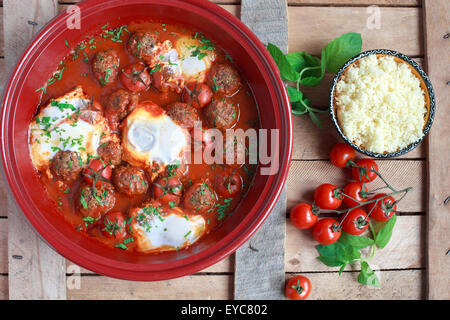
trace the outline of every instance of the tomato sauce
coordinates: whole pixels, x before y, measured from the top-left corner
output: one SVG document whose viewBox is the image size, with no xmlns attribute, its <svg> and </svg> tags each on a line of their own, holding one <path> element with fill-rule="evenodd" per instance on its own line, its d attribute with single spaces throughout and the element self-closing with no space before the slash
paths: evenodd
<svg viewBox="0 0 450 320">
<path fill-rule="evenodd" d="M 161 41 L 168 40 L 174 43 L 182 36 L 190 36 L 194 38 L 201 33 L 189 29 L 182 25 L 153 22 L 140 22 L 124 26 L 120 29 L 110 29 L 107 23 L 99 29 L 99 34 L 88 38 L 74 47 L 70 55 L 60 62 L 58 69 L 53 77 L 49 81 L 42 93 L 40 106 L 44 107 L 54 98 L 60 97 L 77 86 L 81 86 L 86 94 L 103 105 L 107 102 L 108 97 L 116 90 L 124 87 L 119 79 L 110 85 L 102 86 L 94 76 L 91 62 L 96 52 L 112 48 L 117 52 L 120 61 L 119 72 L 126 66 L 139 60 L 127 51 L 126 44 L 131 34 L 137 30 L 153 30 L 159 37 Z M 202 214 L 206 222 L 206 234 L 221 224 L 245 196 L 251 183 L 257 165 L 246 164 L 239 166 L 229 166 L 225 164 L 212 165 L 203 163 L 201 164 L 188 164 L 188 173 L 180 178 L 184 188 L 196 182 L 207 180 L 210 186 L 214 186 L 216 174 L 222 171 L 233 172 L 242 177 L 243 185 L 242 189 L 237 195 L 227 198 L 219 196 L 214 209 Z M 77 191 L 83 178 L 81 177 L 67 188 L 62 188 L 41 172 L 41 179 L 46 187 L 49 197 L 55 201 L 55 205 L 67 221 L 77 229 L 90 237 L 94 237 L 108 246 L 116 246 L 119 250 L 123 249 L 132 250 L 136 245 L 132 242 L 118 246 L 119 240 L 104 236 L 98 224 L 87 222 L 74 205 Z M 242 84 L 238 92 L 229 98 L 238 108 L 238 118 L 233 128 L 241 128 L 245 130 L 251 128 L 258 129 L 259 123 L 258 112 L 254 97 L 244 78 L 240 75 Z M 164 108 L 169 103 L 181 101 L 181 94 L 171 90 L 161 92 L 151 85 L 148 89 L 139 93 L 139 102 L 150 101 Z M 130 208 L 139 207 L 143 202 L 152 198 L 152 186 L 150 185 L 145 195 L 131 197 L 115 192 L 116 200 L 111 212 L 122 212 L 127 221 Z M 221 48 L 215 45 L 216 59 L 214 63 L 226 64 L 236 68 L 233 60 L 226 52 L 226 48 Z M 202 122 L 207 123 L 202 112 L 199 112 Z M 215 98 L 220 99 L 222 94 L 214 92 Z"/>
</svg>

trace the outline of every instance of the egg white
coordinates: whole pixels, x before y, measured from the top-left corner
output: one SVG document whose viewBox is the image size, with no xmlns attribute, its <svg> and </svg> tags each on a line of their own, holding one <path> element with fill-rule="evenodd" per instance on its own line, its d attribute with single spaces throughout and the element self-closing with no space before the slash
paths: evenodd
<svg viewBox="0 0 450 320">
<path fill-rule="evenodd" d="M 215 55 L 214 50 L 200 49 L 203 44 L 199 41 L 200 40 L 190 36 L 185 36 L 178 39 L 173 48 L 170 41 L 166 41 L 161 44 L 160 54 L 158 58 L 159 64 L 164 66 L 166 69 L 170 69 L 172 74 L 177 75 L 177 78 L 182 78 L 185 83 L 192 81 L 204 82 L 206 78 L 206 74 L 215 59 Z"/>
<path fill-rule="evenodd" d="M 188 149 L 189 143 L 189 133 L 183 128 L 175 123 L 166 113 L 162 108 L 152 103 L 144 102 L 137 106 L 127 117 L 124 121 L 124 125 L 122 133 L 122 137 L 123 155 L 125 160 L 133 165 L 143 167 L 151 167 L 155 161 L 162 167 L 171 164 L 178 164 L 182 162 L 185 153 Z"/>
<path fill-rule="evenodd" d="M 149 253 L 150 252 L 157 252 L 179 250 L 194 243 L 204 234 L 206 226 L 204 218 L 200 215 L 187 215 L 179 208 L 172 208 L 168 213 L 160 214 L 150 206 L 143 208 L 136 208 L 132 213 L 134 218 L 131 225 L 136 245 L 137 251 Z"/>
<path fill-rule="evenodd" d="M 95 157 L 102 137 L 109 136 L 109 128 L 105 119 L 99 114 L 95 114 L 95 121 L 91 123 L 80 118 L 81 115 L 91 112 L 87 109 L 89 105 L 90 99 L 86 96 L 81 87 L 77 88 L 61 97 L 55 99 L 45 107 L 41 109 L 39 113 L 30 124 L 29 129 L 29 146 L 32 162 L 36 169 L 40 171 L 49 166 L 52 159 L 59 150 L 77 151 L 83 161 L 87 160 L 89 154 Z"/>
</svg>

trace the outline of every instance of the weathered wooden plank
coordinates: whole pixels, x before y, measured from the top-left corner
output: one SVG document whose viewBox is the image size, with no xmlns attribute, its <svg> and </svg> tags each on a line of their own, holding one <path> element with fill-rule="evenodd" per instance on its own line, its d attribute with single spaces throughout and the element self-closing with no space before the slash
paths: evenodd
<svg viewBox="0 0 450 320">
<path fill-rule="evenodd" d="M 425 0 L 424 5 L 424 21 L 426 52 L 425 58 L 428 72 L 434 87 L 436 98 L 437 115 L 428 139 L 427 159 L 428 163 L 428 197 L 427 248 L 428 255 L 427 272 L 427 298 L 450 300 L 450 278 L 447 273 L 442 270 L 450 270 L 450 260 L 448 239 L 450 232 L 450 206 L 449 199 L 450 181 L 449 177 L 450 169 L 449 160 L 450 148 L 448 141 L 450 134 L 450 112 L 449 104 L 450 98 L 448 81 L 450 58 L 449 54 L 450 46 L 450 41 L 448 37 L 450 29 L 450 2 L 446 0 L 431 1 Z"/>
<path fill-rule="evenodd" d="M 79 300 L 103 299 L 107 300 L 138 299 L 144 300 L 159 299 L 170 299 L 174 300 L 185 299 L 201 300 L 208 299 L 232 299 L 227 293 L 232 291 L 232 275 L 195 275 L 167 281 L 155 282 L 134 282 L 118 280 L 101 276 L 83 276 L 77 279 L 68 279 L 68 281 L 80 281 L 79 289 L 68 289 L 68 299 Z M 381 283 L 381 288 L 377 289 L 362 285 L 357 283 L 357 272 L 343 272 L 340 277 L 337 272 L 327 273 L 304 273 L 311 281 L 313 288 L 309 300 L 322 299 L 356 299 L 360 300 L 367 299 L 423 299 L 423 285 L 424 270 L 397 270 L 395 271 L 381 271 L 379 276 Z M 292 274 L 286 274 L 286 279 L 290 278 Z M 2 281 L 0 276 L 0 291 Z"/>
<path fill-rule="evenodd" d="M 8 277 L 5 275 L 0 275 L 0 300 L 4 300 L 8 299 Z"/>
<path fill-rule="evenodd" d="M 126 299 L 149 300 L 155 299 L 162 300 L 171 300 L 190 299 L 195 300 L 218 299 L 232 299 L 233 275 L 193 275 L 166 281 L 150 282 L 136 282 L 120 280 L 102 276 L 82 276 L 79 278 L 68 279 L 68 283 L 73 283 L 73 286 L 69 287 L 67 295 L 68 299 L 94 300 L 106 299 L 121 300 Z M 76 282 L 80 280 L 78 288 Z M 75 275 L 73 277 L 79 277 Z"/>
<path fill-rule="evenodd" d="M 366 26 L 368 15 L 365 7 L 356 8 L 350 7 L 289 7 L 289 46 L 291 51 L 306 50 L 313 54 L 320 54 L 322 47 L 329 41 L 343 33 L 351 31 L 362 32 L 364 44 L 363 49 L 386 48 L 397 50 L 409 55 L 418 56 L 423 55 L 420 8 L 402 8 L 380 7 L 381 29 L 370 30 Z M 223 5 L 221 6 L 235 15 L 239 15 L 240 5 Z M 4 56 L 3 45 L 3 39 L 2 24 L 0 24 L 0 56 Z M 68 4 L 59 5 L 59 11 L 65 10 Z M 0 22 L 3 16 L 2 12 L 3 8 L 0 7 Z M 364 3 L 369 1 L 360 0 Z"/>
<path fill-rule="evenodd" d="M 320 55 L 322 49 L 328 42 L 346 32 L 358 32 L 362 34 L 363 44 L 363 50 L 382 48 L 396 50 L 411 56 L 423 56 L 423 47 L 421 30 L 421 17 L 420 8 L 397 8 L 379 7 L 380 29 L 372 28 L 368 24 L 370 15 L 365 7 L 289 7 L 289 51 L 306 51 L 311 54 Z"/>
<path fill-rule="evenodd" d="M 383 300 L 412 300 L 423 299 L 424 295 L 424 270 L 403 270 L 401 271 L 382 271 L 378 276 L 382 285 L 378 289 L 357 283 L 358 272 L 343 272 L 340 277 L 337 273 L 308 273 L 304 275 L 310 279 L 312 286 L 312 290 L 308 300 L 374 300 L 378 299 Z M 291 277 L 290 274 L 287 279 Z"/>
<path fill-rule="evenodd" d="M 393 6 L 420 6 L 421 3 L 420 0 L 288 0 L 288 5 L 306 5 L 310 6 L 331 5 L 350 5 L 354 6 L 359 5 L 370 5 Z M 212 0 L 212 2 L 220 4 L 238 4 L 242 1 L 238 0 Z M 62 4 L 67 3 L 76 3 L 82 0 L 61 0 L 58 2 Z"/>
<path fill-rule="evenodd" d="M 283 285 L 285 263 L 284 263 L 286 227 L 285 219 L 286 205 L 286 187 L 284 187 L 281 195 L 266 220 L 255 234 L 240 248 L 236 252 L 234 286 L 234 298 L 238 300 L 271 299 L 284 299 Z M 276 44 L 283 52 L 288 53 L 288 34 L 287 5 L 286 0 L 267 0 L 261 1 L 241 0 L 241 19 L 258 37 L 265 45 L 269 42 Z"/>
<path fill-rule="evenodd" d="M 424 216 L 399 216 L 393 231 L 392 237 L 388 245 L 383 249 L 377 249 L 375 255 L 367 262 L 374 268 L 379 269 L 400 269 L 425 268 L 425 237 Z M 326 266 L 317 259 L 318 254 L 315 248 L 317 244 L 313 239 L 311 230 L 300 230 L 295 228 L 288 219 L 287 224 L 286 253 L 286 272 L 337 271 L 339 268 L 331 268 Z M 346 270 L 360 270 L 360 264 L 356 263 L 347 267 Z M 364 250 L 365 256 L 370 256 L 368 250 Z"/>
<path fill-rule="evenodd" d="M 46 245 L 34 232 L 24 216 L 15 205 L 12 195 L 8 202 L 8 232 L 9 278 L 9 299 L 65 299 L 66 295 L 64 258 Z M 50 19 L 57 13 L 57 0 L 24 0 L 20 1 L 10 0 L 4 0 L 4 22 L 6 65 L 7 70 L 11 69 L 24 48 L 36 32 Z M 36 21 L 36 26 L 26 23 L 29 21 Z"/>
<path fill-rule="evenodd" d="M 288 209 L 299 202 L 312 202 L 315 188 L 324 183 L 329 183 L 344 187 L 351 179 L 351 173 L 349 169 L 342 169 L 335 167 L 328 161 L 293 161 L 290 168 L 287 185 L 288 191 Z M 381 161 L 377 161 L 380 173 L 397 189 L 403 189 L 407 187 L 414 187 L 398 205 L 397 210 L 401 212 L 425 212 L 426 189 L 425 186 L 425 161 L 397 160 L 385 160 Z M 378 179 L 368 185 L 368 189 L 371 190 L 383 186 L 382 180 Z"/>
<path fill-rule="evenodd" d="M 325 5 L 334 6 L 369 6 L 373 5 L 384 6 L 420 6 L 421 4 L 420 0 L 338 0 L 340 1 L 334 0 L 289 0 L 288 3 L 291 6 L 297 5 L 308 6 L 321 6 Z"/>
</svg>

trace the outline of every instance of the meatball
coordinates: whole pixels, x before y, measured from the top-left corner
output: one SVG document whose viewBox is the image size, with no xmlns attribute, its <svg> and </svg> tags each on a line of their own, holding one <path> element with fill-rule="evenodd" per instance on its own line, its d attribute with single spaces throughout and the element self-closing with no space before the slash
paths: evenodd
<svg viewBox="0 0 450 320">
<path fill-rule="evenodd" d="M 189 129 L 193 128 L 196 121 L 201 121 L 198 114 L 197 109 L 194 108 L 185 103 L 181 102 L 176 102 L 166 106 L 166 110 L 168 115 L 178 124 L 184 128 Z"/>
<path fill-rule="evenodd" d="M 118 89 L 111 94 L 108 98 L 105 107 L 105 109 L 110 126 L 114 130 L 116 130 L 120 122 L 135 108 L 138 103 L 138 98 L 137 94 L 129 92 L 123 89 Z"/>
<path fill-rule="evenodd" d="M 113 186 L 109 183 L 103 183 L 98 186 L 94 187 L 91 184 L 83 183 L 78 191 L 75 199 L 76 201 L 76 205 L 81 214 L 86 217 L 91 217 L 95 219 L 99 219 L 102 215 L 110 210 L 114 207 L 115 203 L 115 197 L 114 190 Z"/>
<path fill-rule="evenodd" d="M 111 164 L 115 166 L 119 165 L 121 163 L 122 157 L 122 149 L 120 143 L 116 141 L 111 140 L 99 146 L 97 150 L 97 153 L 106 164 Z"/>
<path fill-rule="evenodd" d="M 204 110 L 204 114 L 210 126 L 223 130 L 230 128 L 234 125 L 237 119 L 238 111 L 236 105 L 229 102 L 224 99 L 219 100 L 213 100 Z"/>
<path fill-rule="evenodd" d="M 194 184 L 188 188 L 184 195 L 183 202 L 184 208 L 198 211 L 199 213 L 205 212 L 213 207 L 215 203 L 216 196 L 211 186 L 206 182 L 200 182 Z"/>
<path fill-rule="evenodd" d="M 133 33 L 130 37 L 127 43 L 127 49 L 131 55 L 143 60 L 146 64 L 152 65 L 157 53 L 156 46 L 158 42 L 158 38 L 154 32 L 146 30 L 140 30 Z"/>
<path fill-rule="evenodd" d="M 119 58 L 117 52 L 113 49 L 109 49 L 104 51 L 100 51 L 96 53 L 92 61 L 92 68 L 94 75 L 101 84 L 102 86 L 107 85 L 116 81 L 118 76 Z"/>
<path fill-rule="evenodd" d="M 148 188 L 148 182 L 146 178 L 145 173 L 142 169 L 136 167 L 128 166 L 120 166 L 113 170 L 113 175 L 112 180 L 115 186 L 118 191 L 127 195 L 128 196 L 141 195 L 146 193 Z"/>
<path fill-rule="evenodd" d="M 65 182 L 71 182 L 75 180 L 79 177 L 82 170 L 83 163 L 80 157 L 77 152 L 71 151 L 67 151 L 59 150 L 53 158 L 51 164 L 50 168 L 52 173 L 56 176 L 56 178 Z"/>
<path fill-rule="evenodd" d="M 241 84 L 239 75 L 235 69 L 229 65 L 223 64 L 215 64 L 212 68 L 209 82 L 214 91 L 216 91 L 230 95 L 234 94 L 240 88 Z"/>
<path fill-rule="evenodd" d="M 190 83 L 185 86 L 182 96 L 184 102 L 193 107 L 198 109 L 206 107 L 211 101 L 212 97 L 212 91 L 206 84 L 200 83 Z"/>
</svg>

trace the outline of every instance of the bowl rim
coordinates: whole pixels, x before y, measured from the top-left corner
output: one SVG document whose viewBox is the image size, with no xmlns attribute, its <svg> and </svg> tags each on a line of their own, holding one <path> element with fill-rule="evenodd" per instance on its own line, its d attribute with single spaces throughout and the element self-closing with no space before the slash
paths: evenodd
<svg viewBox="0 0 450 320">
<path fill-rule="evenodd" d="M 329 112 L 333 123 L 342 139 L 354 149 L 363 154 L 376 158 L 394 158 L 405 154 L 416 148 L 424 139 L 430 130 L 435 116 L 435 96 L 433 87 L 429 78 L 427 75 L 417 62 L 408 56 L 397 51 L 388 49 L 374 49 L 362 52 L 349 60 L 344 64 L 334 78 L 332 84 L 330 91 L 329 104 Z M 427 89 L 430 103 L 430 107 L 428 113 L 428 118 L 423 130 L 423 134 L 421 138 L 402 149 L 394 152 L 386 153 L 379 153 L 370 151 L 362 148 L 351 141 L 343 132 L 338 123 L 337 117 L 334 108 L 334 94 L 335 88 L 340 77 L 347 69 L 351 65 L 362 58 L 373 54 L 388 55 L 396 57 L 407 63 L 413 68 L 415 69 L 422 79 Z"/>
<path fill-rule="evenodd" d="M 270 213 L 281 193 L 286 181 L 292 156 L 293 140 L 293 121 L 289 106 L 288 94 L 275 63 L 266 48 L 251 30 L 235 16 L 219 6 L 206 0 L 130 0 L 126 2 L 115 0 L 87 0 L 77 4 L 80 9 L 88 11 L 101 6 L 148 4 L 175 5 L 187 10 L 196 10 L 197 13 L 205 15 L 207 19 L 213 19 L 213 23 L 219 23 L 231 30 L 239 36 L 238 42 L 252 49 L 254 55 L 258 56 L 264 69 L 261 71 L 273 99 L 280 106 L 278 111 L 280 130 L 280 163 L 278 173 L 271 178 L 271 187 L 267 189 L 265 197 L 262 196 L 260 206 L 255 205 L 249 213 L 253 211 L 252 220 L 245 219 L 222 239 L 207 249 L 176 261 L 155 265 L 140 265 L 129 262 L 120 261 L 101 256 L 75 243 L 68 241 L 64 237 L 60 239 L 51 232 L 57 230 L 47 223 L 40 221 L 42 214 L 33 212 L 31 205 L 26 202 L 27 198 L 21 192 L 21 185 L 16 176 L 17 171 L 12 160 L 11 151 L 8 140 L 10 128 L 7 122 L 8 115 L 12 112 L 10 105 L 14 101 L 15 83 L 21 75 L 21 70 L 41 41 L 47 39 L 52 33 L 52 28 L 66 21 L 68 13 L 64 11 L 47 23 L 29 44 L 11 72 L 9 79 L 4 89 L 0 122 L 1 128 L 1 152 L 4 175 L 7 181 L 7 185 L 20 209 L 39 236 L 57 252 L 68 259 L 85 268 L 104 275 L 125 280 L 146 281 L 166 280 L 194 273 L 216 263 L 234 252 L 252 236 L 265 220 Z M 85 13 L 84 17 L 90 16 Z"/>
</svg>

